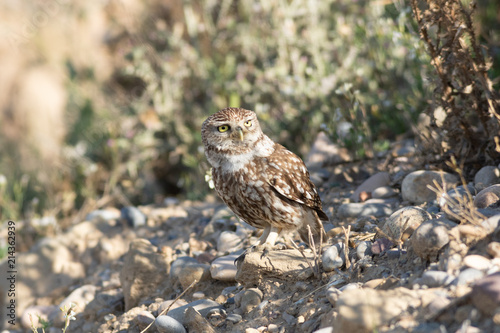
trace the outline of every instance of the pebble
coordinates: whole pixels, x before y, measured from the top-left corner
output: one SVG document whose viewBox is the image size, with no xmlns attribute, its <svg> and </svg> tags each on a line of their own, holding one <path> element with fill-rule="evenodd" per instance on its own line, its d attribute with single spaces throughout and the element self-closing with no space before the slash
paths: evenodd
<svg viewBox="0 0 500 333">
<path fill-rule="evenodd" d="M 500 232 L 500 214 L 492 216 L 481 222 L 481 227 L 484 228 L 484 231 L 489 234 L 494 233 L 498 233 L 499 230 Z"/>
<path fill-rule="evenodd" d="M 286 324 L 292 325 L 296 322 L 296 318 L 295 317 L 291 315 L 286 312 L 283 312 L 282 314 L 282 318 L 288 323 Z"/>
<path fill-rule="evenodd" d="M 204 299 L 200 300 L 194 301 L 183 306 L 178 307 L 169 311 L 168 315 L 183 324 L 186 324 L 185 321 L 184 313 L 188 307 L 192 307 L 200 313 L 204 318 L 211 311 L 215 309 L 222 311 L 223 307 L 216 302 L 208 299 Z"/>
<path fill-rule="evenodd" d="M 443 287 L 450 285 L 454 280 L 454 276 L 448 274 L 448 273 L 440 271 L 425 271 L 421 277 L 415 280 L 413 284 L 415 285 L 417 284 L 421 286 L 426 286 L 430 288 Z"/>
<path fill-rule="evenodd" d="M 446 191 L 452 188 L 459 180 L 457 176 L 444 172 L 421 170 L 418 171 L 415 171 L 407 175 L 403 180 L 401 189 L 403 200 L 418 204 L 427 202 L 431 202 L 436 199 L 436 193 L 428 188 L 427 185 L 433 186 L 433 180 L 437 181 L 443 187 L 442 177 L 443 177 L 446 185 Z"/>
<path fill-rule="evenodd" d="M 95 210 L 87 214 L 85 218 L 86 220 L 91 221 L 95 219 L 101 219 L 107 221 L 116 219 L 120 218 L 120 211 L 116 209 L 103 209 L 101 210 Z"/>
<path fill-rule="evenodd" d="M 259 289 L 255 288 L 250 288 L 245 290 L 244 290 L 239 293 L 235 296 L 235 301 L 236 305 L 240 307 L 243 311 L 243 313 L 247 313 L 257 306 L 262 302 L 263 294 Z"/>
<path fill-rule="evenodd" d="M 491 263 L 490 260 L 480 255 L 467 255 L 463 260 L 464 265 L 468 267 L 476 269 L 481 271 L 485 271 L 487 270 L 491 267 Z"/>
<path fill-rule="evenodd" d="M 423 259 L 433 261 L 437 259 L 437 255 L 443 247 L 447 245 L 449 241 L 448 230 L 449 225 L 439 220 L 430 220 L 421 224 L 416 230 L 410 239 L 411 244 L 415 253 Z"/>
<path fill-rule="evenodd" d="M 229 231 L 224 231 L 222 232 L 221 232 L 217 240 L 217 250 L 221 253 L 228 253 L 236 251 L 242 248 L 243 242 L 242 238 L 237 234 L 235 232 Z"/>
<path fill-rule="evenodd" d="M 358 187 L 351 196 L 351 200 L 355 202 L 360 202 L 360 195 L 362 192 L 366 192 L 370 193 L 376 189 L 382 187 L 389 185 L 390 179 L 389 173 L 385 172 L 380 172 L 371 176 L 367 179 L 360 185 Z"/>
<path fill-rule="evenodd" d="M 476 196 L 474 200 L 474 205 L 478 208 L 485 208 L 497 203 L 500 201 L 500 185 L 492 185 L 480 191 Z"/>
<path fill-rule="evenodd" d="M 348 203 L 346 204 L 342 204 L 338 209 L 337 214 L 339 218 L 360 217 L 366 217 L 370 216 L 381 217 L 390 215 L 393 211 L 389 204 L 371 203 Z"/>
<path fill-rule="evenodd" d="M 216 280 L 225 281 L 236 281 L 235 279 L 237 271 L 237 267 L 234 263 L 239 256 L 238 254 L 233 254 L 226 256 L 220 257 L 214 260 L 211 264 L 210 269 L 211 277 Z"/>
<path fill-rule="evenodd" d="M 384 199 L 393 197 L 398 195 L 398 192 L 391 187 L 389 186 L 382 186 L 377 188 L 371 193 L 372 197 L 372 198 L 379 199 Z"/>
<path fill-rule="evenodd" d="M 170 269 L 170 275 L 172 278 L 176 278 L 178 279 L 180 273 L 184 267 L 195 265 L 198 265 L 198 261 L 195 258 L 186 256 L 181 256 L 183 257 L 179 257 L 174 261 L 172 263 Z"/>
<path fill-rule="evenodd" d="M 371 246 L 371 252 L 374 254 L 380 254 L 387 251 L 395 245 L 392 242 L 386 238 L 380 238 L 375 240 Z"/>
<path fill-rule="evenodd" d="M 137 324 L 143 329 L 155 321 L 155 317 L 148 311 L 141 311 L 134 319 Z"/>
<path fill-rule="evenodd" d="M 476 281 L 473 287 L 471 295 L 473 304 L 483 313 L 490 316 L 494 314 L 496 308 L 500 306 L 500 272 L 499 272 L 484 277 Z"/>
<path fill-rule="evenodd" d="M 268 332 L 271 333 L 275 333 L 279 331 L 279 329 L 278 325 L 274 324 L 269 324 L 267 328 Z"/>
<path fill-rule="evenodd" d="M 121 214 L 121 218 L 126 221 L 129 226 L 135 228 L 146 225 L 146 216 L 137 208 L 133 206 L 127 206 L 122 208 L 120 212 Z"/>
<path fill-rule="evenodd" d="M 196 300 L 202 299 L 205 298 L 205 294 L 202 292 L 194 292 L 192 296 L 193 299 Z"/>
<path fill-rule="evenodd" d="M 323 252 L 322 256 L 322 260 L 323 268 L 326 272 L 333 271 L 335 268 L 339 268 L 343 266 L 345 262 L 345 258 L 344 249 L 345 247 L 343 243 L 338 243 L 331 246 Z"/>
<path fill-rule="evenodd" d="M 337 301 L 339 297 L 342 292 L 338 289 L 334 287 L 329 287 L 331 288 L 327 289 L 326 296 L 328 301 L 334 306 L 335 306 Z"/>
<path fill-rule="evenodd" d="M 372 251 L 371 246 L 372 248 L 372 242 L 368 241 L 363 241 L 359 243 L 356 248 L 356 254 L 358 258 L 358 259 L 362 259 L 366 256 L 370 256 L 372 255 Z"/>
<path fill-rule="evenodd" d="M 157 310 L 158 314 L 162 313 L 164 310 L 170 307 L 169 311 L 174 309 L 188 304 L 185 300 L 181 299 L 178 299 L 178 300 L 174 302 L 174 300 L 167 300 L 162 302 Z"/>
<path fill-rule="evenodd" d="M 242 320 L 242 316 L 238 314 L 232 313 L 233 314 L 229 314 L 226 319 L 230 322 L 234 324 L 235 324 L 241 321 Z"/>
<path fill-rule="evenodd" d="M 460 286 L 461 285 L 467 285 L 477 280 L 482 278 L 485 274 L 485 273 L 479 270 L 472 268 L 467 268 L 459 273 L 458 278 L 457 276 L 456 284 Z"/>
<path fill-rule="evenodd" d="M 393 213 L 386 221 L 381 230 L 394 242 L 401 241 L 403 242 L 410 237 L 417 228 L 424 222 L 431 219 L 433 217 L 426 211 L 419 207 L 408 206 L 400 209 Z"/>
<path fill-rule="evenodd" d="M 490 242 L 488 245 L 487 250 L 488 254 L 495 258 L 500 258 L 500 243 L 498 242 Z"/>
<path fill-rule="evenodd" d="M 500 183 L 500 169 L 495 166 L 484 166 L 477 172 L 474 178 L 474 183 L 477 190 L 480 191 L 486 188 L 491 185 Z"/>
<path fill-rule="evenodd" d="M 159 333 L 186 333 L 186 331 L 183 325 L 178 321 L 172 317 L 167 315 L 163 315 L 158 317 L 155 319 L 155 325 Z"/>
</svg>

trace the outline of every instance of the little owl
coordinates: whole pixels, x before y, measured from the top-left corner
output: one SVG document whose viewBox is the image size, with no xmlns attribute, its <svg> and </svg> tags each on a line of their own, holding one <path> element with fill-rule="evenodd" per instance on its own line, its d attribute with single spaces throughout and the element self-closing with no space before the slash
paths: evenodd
<svg viewBox="0 0 500 333">
<path fill-rule="evenodd" d="M 309 172 L 301 159 L 281 145 L 274 142 L 263 133 L 254 112 L 239 108 L 226 108 L 207 118 L 203 123 L 201 133 L 207 159 L 212 166 L 212 176 L 217 194 L 237 216 L 253 227 L 264 229 L 260 242 L 263 247 L 273 247 L 280 232 L 297 230 L 303 241 L 309 244 L 309 225 L 315 244 L 318 245 L 324 231 L 322 221 L 329 221 L 323 210 L 321 201 L 314 185 L 309 178 Z"/>
</svg>

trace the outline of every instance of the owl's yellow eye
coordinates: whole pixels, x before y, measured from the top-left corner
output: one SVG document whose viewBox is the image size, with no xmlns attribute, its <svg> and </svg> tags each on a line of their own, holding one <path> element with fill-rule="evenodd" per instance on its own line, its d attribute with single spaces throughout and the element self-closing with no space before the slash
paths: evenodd
<svg viewBox="0 0 500 333">
<path fill-rule="evenodd" d="M 247 120 L 244 124 L 246 127 L 250 127 L 252 125 L 252 121 L 251 120 Z"/>
<path fill-rule="evenodd" d="M 227 131 L 229 130 L 229 126 L 227 125 L 222 125 L 217 127 L 218 131 L 222 133 Z"/>
</svg>

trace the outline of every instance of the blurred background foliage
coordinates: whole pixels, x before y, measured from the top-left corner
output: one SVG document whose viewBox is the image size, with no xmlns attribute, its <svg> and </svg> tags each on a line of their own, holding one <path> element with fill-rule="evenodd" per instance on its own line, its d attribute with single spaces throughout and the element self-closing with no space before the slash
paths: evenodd
<svg viewBox="0 0 500 333">
<path fill-rule="evenodd" d="M 2 43 L 0 47 L 4 74 L 0 84 L 0 103 L 2 110 L 0 144 L 0 219 L 31 219 L 54 215 L 65 226 L 80 219 L 89 211 L 102 207 L 161 202 L 165 196 L 178 195 L 188 199 L 202 199 L 209 190 L 203 179 L 208 168 L 201 144 L 200 125 L 207 116 L 227 106 L 243 107 L 257 112 L 266 133 L 295 152 L 306 154 L 319 131 L 326 131 L 335 143 L 349 148 L 358 159 L 388 147 L 388 142 L 402 135 L 412 136 L 412 125 L 428 106 L 434 88 L 433 70 L 408 3 L 404 1 L 369 0 L 291 1 L 274 0 L 262 1 L 114 0 L 105 3 L 94 1 L 16 3 L 7 1 L 3 5 Z M 479 28 L 494 54 L 498 56 L 498 4 L 482 0 L 480 8 Z M 491 71 L 499 71 L 497 62 Z"/>
</svg>

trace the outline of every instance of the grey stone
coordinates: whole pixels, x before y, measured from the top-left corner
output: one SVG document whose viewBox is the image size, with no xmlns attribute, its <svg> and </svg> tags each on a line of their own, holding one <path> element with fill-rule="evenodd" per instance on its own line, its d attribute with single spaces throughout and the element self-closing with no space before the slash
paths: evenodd
<svg viewBox="0 0 500 333">
<path fill-rule="evenodd" d="M 373 175 L 367 179 L 360 185 L 358 187 L 351 196 L 351 200 L 355 202 L 360 202 L 360 193 L 365 192 L 372 193 L 375 189 L 389 185 L 390 179 L 389 173 L 385 172 L 380 172 Z"/>
<path fill-rule="evenodd" d="M 356 252 L 358 259 L 362 259 L 366 256 L 370 256 L 373 254 L 371 250 L 372 244 L 370 241 L 361 241 L 356 248 Z"/>
<path fill-rule="evenodd" d="M 455 278 L 451 275 L 445 272 L 439 271 L 425 271 L 421 278 L 415 280 L 414 283 L 422 286 L 426 286 L 430 288 L 443 287 L 448 285 L 452 283 Z"/>
<path fill-rule="evenodd" d="M 162 315 L 162 316 L 157 317 L 155 321 L 155 325 L 157 329 L 160 333 L 186 333 L 186 330 L 182 324 L 174 318 L 170 316 L 166 315 Z"/>
<path fill-rule="evenodd" d="M 125 220 L 130 227 L 136 228 L 142 226 L 146 225 L 146 217 L 138 208 L 131 206 L 126 206 L 128 207 L 123 207 L 121 210 L 121 218 Z"/>
<path fill-rule="evenodd" d="M 241 321 L 242 320 L 242 316 L 238 314 L 232 313 L 233 314 L 229 314 L 226 319 L 230 322 L 234 324 L 235 324 Z"/>
<path fill-rule="evenodd" d="M 473 282 L 482 278 L 485 274 L 485 273 L 479 270 L 472 268 L 468 268 L 459 273 L 459 274 L 456 280 L 456 284 L 459 285 L 467 285 Z"/>
<path fill-rule="evenodd" d="M 478 208 L 486 208 L 493 205 L 497 205 L 500 200 L 500 185 L 492 185 L 482 190 L 478 193 L 474 199 L 474 205 Z"/>
<path fill-rule="evenodd" d="M 372 191 L 372 198 L 377 198 L 381 199 L 390 198 L 398 195 L 398 192 L 391 187 L 389 186 L 381 186 L 383 187 L 379 187 Z"/>
<path fill-rule="evenodd" d="M 451 225 L 443 221 L 435 219 L 437 220 L 430 220 L 423 223 L 417 228 L 410 239 L 411 244 L 415 253 L 420 257 L 426 260 L 435 261 L 442 248 L 449 243 L 448 229 L 451 229 Z"/>
<path fill-rule="evenodd" d="M 170 275 L 171 277 L 176 279 L 178 278 L 180 273 L 184 267 L 189 266 L 193 266 L 198 265 L 198 263 L 196 259 L 192 257 L 184 256 L 182 256 L 173 261 L 170 268 Z"/>
<path fill-rule="evenodd" d="M 471 295 L 473 303 L 479 310 L 487 315 L 492 316 L 500 305 L 500 272 L 499 272 L 486 276 L 476 281 L 473 287 Z"/>
<path fill-rule="evenodd" d="M 431 202 L 436 199 L 436 193 L 428 188 L 427 185 L 432 186 L 435 180 L 442 186 L 443 186 L 442 176 L 443 177 L 447 191 L 453 187 L 459 180 L 457 176 L 444 172 L 421 170 L 418 171 L 415 171 L 407 175 L 402 182 L 402 195 L 404 200 L 418 204 L 427 202 Z"/>
<path fill-rule="evenodd" d="M 343 243 L 338 243 L 331 246 L 323 252 L 322 257 L 322 261 L 323 269 L 328 272 L 332 271 L 336 268 L 339 268 L 343 266 L 345 262 L 345 258 L 344 249 L 345 247 Z"/>
<path fill-rule="evenodd" d="M 390 215 L 393 211 L 389 204 L 371 203 L 347 203 L 340 206 L 337 213 L 339 218 L 360 217 L 365 217 L 370 216 L 381 217 Z"/>
<path fill-rule="evenodd" d="M 474 178 L 474 183 L 477 190 L 480 191 L 489 186 L 500 183 L 500 168 L 493 166 L 484 166 L 477 172 Z"/>
<path fill-rule="evenodd" d="M 217 240 L 217 250 L 222 253 L 234 252 L 242 248 L 243 242 L 243 240 L 239 235 L 234 232 L 230 231 L 225 231 L 221 232 Z"/>
<path fill-rule="evenodd" d="M 212 309 L 220 309 L 222 312 L 222 306 L 216 302 L 208 299 L 203 299 L 201 300 L 197 300 L 180 307 L 170 310 L 167 314 L 171 317 L 183 324 L 185 324 L 185 318 L 184 313 L 188 307 L 192 307 L 200 313 L 204 318 Z"/>
</svg>

